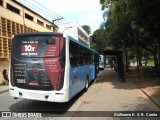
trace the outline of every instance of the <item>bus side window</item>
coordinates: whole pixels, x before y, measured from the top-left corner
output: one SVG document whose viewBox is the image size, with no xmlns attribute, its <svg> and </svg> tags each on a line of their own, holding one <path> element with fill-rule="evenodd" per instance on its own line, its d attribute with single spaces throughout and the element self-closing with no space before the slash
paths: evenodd
<svg viewBox="0 0 160 120">
<path fill-rule="evenodd" d="M 84 65 L 84 59 L 83 61 L 84 57 L 83 55 L 84 53 L 84 48 L 80 46 L 79 47 L 79 63 L 80 65 Z"/>
<path fill-rule="evenodd" d="M 95 56 L 92 52 L 92 64 L 95 64 Z"/>
<path fill-rule="evenodd" d="M 73 56 L 70 52 L 70 63 L 72 67 L 73 65 Z"/>
<path fill-rule="evenodd" d="M 88 65 L 90 62 L 90 54 L 88 50 L 87 53 L 87 61 L 86 59 Z"/>
<path fill-rule="evenodd" d="M 71 66 L 74 66 L 74 46 L 72 42 L 73 41 L 70 41 L 69 46 L 69 53 L 70 57 L 69 55 L 70 59 L 70 62 Z"/>
<path fill-rule="evenodd" d="M 86 62 L 86 58 L 87 60 L 86 55 L 86 49 L 84 47 L 83 52 L 83 63 L 85 66 Z"/>
<path fill-rule="evenodd" d="M 78 66 L 78 46 L 75 42 L 74 45 L 74 66 Z"/>
<path fill-rule="evenodd" d="M 78 45 L 77 44 L 71 41 L 70 42 L 69 46 L 70 58 L 70 63 L 72 67 L 78 66 L 79 64 L 79 59 L 78 50 L 79 52 Z"/>
</svg>

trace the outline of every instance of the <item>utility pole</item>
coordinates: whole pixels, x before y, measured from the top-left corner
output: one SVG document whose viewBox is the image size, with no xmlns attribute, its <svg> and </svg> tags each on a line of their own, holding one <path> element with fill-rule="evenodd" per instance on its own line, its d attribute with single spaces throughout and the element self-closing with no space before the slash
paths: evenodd
<svg viewBox="0 0 160 120">
<path fill-rule="evenodd" d="M 64 18 L 62 17 L 52 20 L 53 31 L 54 33 L 54 27 L 57 27 L 54 22 L 60 20 Z"/>
</svg>

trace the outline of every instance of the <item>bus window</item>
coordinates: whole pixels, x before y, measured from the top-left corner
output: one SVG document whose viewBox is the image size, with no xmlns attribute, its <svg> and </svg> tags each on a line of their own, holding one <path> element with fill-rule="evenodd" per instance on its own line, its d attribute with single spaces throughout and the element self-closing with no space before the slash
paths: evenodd
<svg viewBox="0 0 160 120">
<path fill-rule="evenodd" d="M 81 65 L 80 58 L 80 54 L 79 56 L 80 52 L 79 53 L 80 49 L 80 46 L 75 43 L 71 41 L 70 42 L 70 46 L 69 50 L 70 54 L 70 63 L 72 67 L 78 66 Z"/>
</svg>

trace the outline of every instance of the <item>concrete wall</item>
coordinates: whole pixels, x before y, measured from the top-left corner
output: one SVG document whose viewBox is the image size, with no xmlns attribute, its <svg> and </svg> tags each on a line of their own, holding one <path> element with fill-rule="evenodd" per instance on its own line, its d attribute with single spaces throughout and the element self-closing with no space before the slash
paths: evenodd
<svg viewBox="0 0 160 120">
<path fill-rule="evenodd" d="M 6 2 L 14 6 L 20 10 L 20 14 L 17 14 L 11 11 L 6 8 L 6 4 L 5 2 L 4 6 L 0 6 L 0 16 L 7 19 L 22 25 L 24 25 L 28 27 L 37 31 L 51 32 L 54 30 L 52 29 L 50 30 L 46 28 L 46 24 L 49 25 L 53 25 L 50 22 L 46 21 L 39 16 L 34 14 L 30 11 L 27 10 L 11 1 L 5 0 L 7 1 L 3 1 Z M 26 13 L 32 16 L 33 16 L 34 20 L 33 18 L 33 21 L 29 20 L 25 18 L 24 19 L 24 14 Z M 43 22 L 44 22 L 44 26 L 42 26 L 38 24 L 37 23 L 37 19 Z"/>
</svg>

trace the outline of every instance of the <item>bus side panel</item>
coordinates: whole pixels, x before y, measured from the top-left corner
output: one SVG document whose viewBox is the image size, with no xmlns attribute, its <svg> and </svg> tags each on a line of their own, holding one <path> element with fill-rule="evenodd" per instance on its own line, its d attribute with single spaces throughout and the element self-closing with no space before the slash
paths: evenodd
<svg viewBox="0 0 160 120">
<path fill-rule="evenodd" d="M 95 75 L 97 71 L 95 70 L 96 66 L 95 68 L 96 63 L 95 64 L 93 63 L 92 65 L 92 62 L 96 62 L 94 52 L 94 51 L 81 43 L 78 41 L 68 36 L 67 37 L 67 38 L 69 42 L 69 49 L 65 51 L 67 51 L 69 50 L 69 69 L 69 99 L 73 98 L 76 95 L 83 89 L 84 89 L 86 85 L 86 79 L 89 78 L 89 82 L 90 82 L 94 79 L 96 75 Z M 99 59 L 99 54 L 98 57 Z"/>
<path fill-rule="evenodd" d="M 79 91 L 79 85 L 80 87 L 79 83 L 80 79 L 79 77 L 80 71 L 79 67 L 73 67 L 75 68 L 70 68 L 70 75 L 69 84 L 70 98 L 71 98 L 76 95 Z"/>
<path fill-rule="evenodd" d="M 89 77 L 89 81 L 90 81 L 94 78 L 95 74 L 92 74 L 92 71 L 96 71 L 91 69 L 95 68 L 94 67 L 90 65 L 86 65 L 82 66 L 77 66 L 79 67 L 70 68 L 70 77 L 69 84 L 70 98 L 74 97 L 75 95 L 79 93 L 79 92 L 85 88 L 85 85 L 87 76 Z"/>
</svg>

